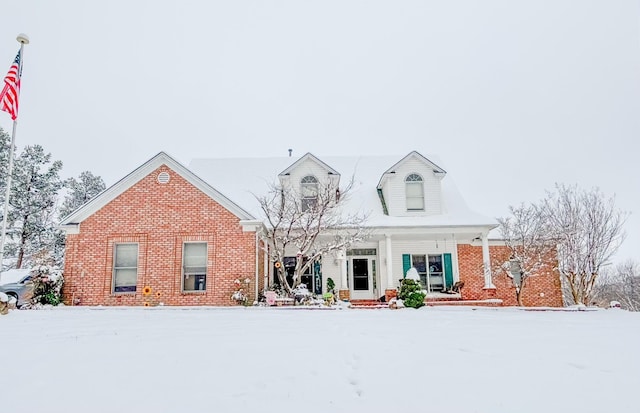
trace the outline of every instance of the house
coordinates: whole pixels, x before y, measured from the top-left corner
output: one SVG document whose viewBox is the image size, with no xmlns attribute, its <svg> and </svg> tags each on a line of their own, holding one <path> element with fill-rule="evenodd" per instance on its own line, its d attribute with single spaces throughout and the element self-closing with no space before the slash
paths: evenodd
<svg viewBox="0 0 640 413">
<path fill-rule="evenodd" d="M 256 197 L 266 192 L 272 184 L 299 190 L 302 205 L 314 201 L 314 190 L 321 184 L 335 185 L 338 190 L 349 181 L 351 188 L 341 207 L 345 213 L 361 212 L 367 215 L 365 224 L 370 233 L 367 239 L 323 256 L 311 265 L 302 280 L 313 293 L 326 292 L 326 280 L 332 277 L 342 298 L 353 300 L 372 300 L 394 296 L 400 281 L 411 267 L 416 268 L 429 300 L 483 301 L 515 305 L 513 280 L 501 272 L 492 273 L 495 263 L 506 262 L 509 254 L 504 244 L 490 236 L 498 223 L 469 209 L 440 160 L 414 151 L 405 156 L 317 157 L 309 153 L 299 158 L 194 159 L 187 168 L 162 152 L 66 218 L 61 225 L 67 232 L 65 264 L 65 296 L 69 302 L 91 305 L 231 305 L 231 295 L 240 288 L 253 300 L 265 287 L 276 281 L 274 263 L 269 257 L 262 231 L 266 220 Z M 525 305 L 562 306 L 559 275 L 551 272 L 530 277 L 524 296 Z M 289 269 L 298 259 L 296 250 L 291 249 L 279 264 Z M 460 294 L 444 294 L 458 281 L 465 282 Z"/>
<path fill-rule="evenodd" d="M 98 305 L 229 305 L 229 298 L 236 288 L 236 280 L 252 277 L 256 272 L 256 230 L 262 223 L 165 153 L 160 153 L 64 219 L 60 226 L 66 231 L 64 296 L 67 304 Z"/>
</svg>

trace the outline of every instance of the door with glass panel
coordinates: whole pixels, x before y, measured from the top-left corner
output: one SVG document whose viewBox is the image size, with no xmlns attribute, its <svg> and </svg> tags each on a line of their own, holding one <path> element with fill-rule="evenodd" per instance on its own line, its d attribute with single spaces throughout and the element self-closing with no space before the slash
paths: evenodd
<svg viewBox="0 0 640 413">
<path fill-rule="evenodd" d="M 374 299 L 373 288 L 373 271 L 372 267 L 374 259 L 370 257 L 350 257 L 349 262 L 350 293 L 351 299 Z"/>
</svg>

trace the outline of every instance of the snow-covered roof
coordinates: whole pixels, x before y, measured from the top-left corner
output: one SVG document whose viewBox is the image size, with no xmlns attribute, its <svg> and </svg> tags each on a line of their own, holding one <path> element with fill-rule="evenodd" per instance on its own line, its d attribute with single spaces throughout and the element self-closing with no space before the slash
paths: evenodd
<svg viewBox="0 0 640 413">
<path fill-rule="evenodd" d="M 72 226 L 82 221 L 96 212 L 105 205 L 130 188 L 150 173 L 162 165 L 166 165 L 196 187 L 212 198 L 238 217 L 243 220 L 254 220 L 253 216 L 233 201 L 196 175 L 192 171 L 181 164 L 164 152 L 160 152 L 135 170 L 130 173 L 113 185 L 102 192 L 85 204 L 63 219 L 61 223 L 61 227 Z"/>
<path fill-rule="evenodd" d="M 341 186 L 353 177 L 354 184 L 344 208 L 346 212 L 363 212 L 369 214 L 367 225 L 371 227 L 443 227 L 472 226 L 492 228 L 497 225 L 495 219 L 470 211 L 449 173 L 442 179 L 443 213 L 438 215 L 402 217 L 385 215 L 377 191 L 377 186 L 383 174 L 407 156 L 360 156 L 356 157 L 336 156 L 317 157 L 329 167 L 341 175 Z M 274 157 L 270 158 L 194 158 L 189 165 L 189 169 L 237 204 L 257 218 L 265 218 L 256 197 L 267 193 L 271 185 L 278 182 L 278 175 L 289 169 L 299 159 L 288 157 Z M 442 163 L 434 156 L 429 156 L 428 161 L 443 172 Z"/>
<path fill-rule="evenodd" d="M 403 163 L 408 159 L 412 157 L 419 159 L 427 165 L 432 168 L 434 172 L 442 175 L 447 174 L 445 170 L 429 159 L 416 151 L 412 151 L 412 152 L 396 162 L 395 164 L 386 170 L 384 172 L 380 178 L 377 187 L 382 188 L 383 181 L 389 174 L 394 173 L 395 169 Z"/>
<path fill-rule="evenodd" d="M 287 175 L 299 165 L 305 161 L 310 159 L 325 169 L 326 169 L 329 174 L 334 174 L 338 176 L 339 172 L 335 170 L 320 159 L 310 153 L 307 153 L 301 157 L 278 175 Z"/>
</svg>

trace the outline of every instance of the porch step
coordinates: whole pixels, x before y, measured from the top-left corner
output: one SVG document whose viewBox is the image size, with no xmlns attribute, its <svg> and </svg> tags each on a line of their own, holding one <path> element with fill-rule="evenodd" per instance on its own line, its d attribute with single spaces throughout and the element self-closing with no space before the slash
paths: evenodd
<svg viewBox="0 0 640 413">
<path fill-rule="evenodd" d="M 367 299 L 359 299 L 355 300 L 350 300 L 351 308 L 362 308 L 367 309 L 384 308 L 388 308 L 388 303 L 384 302 L 380 302 L 379 300 Z"/>
<path fill-rule="evenodd" d="M 502 300 L 498 299 L 480 300 L 465 300 L 459 299 L 457 300 L 436 300 L 430 301 L 428 300 L 424 303 L 428 306 L 445 306 L 449 305 L 458 306 L 468 306 L 491 307 L 502 307 Z"/>
<path fill-rule="evenodd" d="M 502 300 L 498 299 L 480 300 L 464 300 L 458 296 L 453 296 L 449 297 L 425 297 L 425 304 L 428 306 L 441 306 L 445 305 L 466 306 L 497 307 L 502 306 Z M 388 308 L 388 302 L 381 302 L 377 300 L 350 300 L 351 308 L 362 309 L 371 309 Z"/>
</svg>

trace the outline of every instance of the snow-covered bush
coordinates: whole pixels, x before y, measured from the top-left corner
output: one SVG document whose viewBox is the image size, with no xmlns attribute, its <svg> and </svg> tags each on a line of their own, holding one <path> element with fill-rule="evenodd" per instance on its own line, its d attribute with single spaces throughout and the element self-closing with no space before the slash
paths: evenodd
<svg viewBox="0 0 640 413">
<path fill-rule="evenodd" d="M 246 278 L 244 279 L 238 279 L 234 280 L 235 289 L 230 298 L 240 305 L 247 306 L 250 304 L 248 295 L 251 278 Z"/>
<path fill-rule="evenodd" d="M 419 281 L 413 280 L 415 279 L 406 278 L 401 281 L 401 286 L 400 290 L 398 294 L 398 299 L 403 301 L 405 307 L 418 308 L 424 306 L 425 293 L 423 292 Z"/>
<path fill-rule="evenodd" d="M 8 314 L 10 297 L 5 294 L 4 292 L 0 292 L 0 315 L 4 315 Z"/>
<path fill-rule="evenodd" d="M 62 302 L 61 291 L 63 284 L 63 279 L 62 270 L 54 266 L 42 265 L 32 269 L 32 281 L 34 285 L 34 289 L 32 301 L 33 304 L 44 304 L 57 305 Z"/>
</svg>

